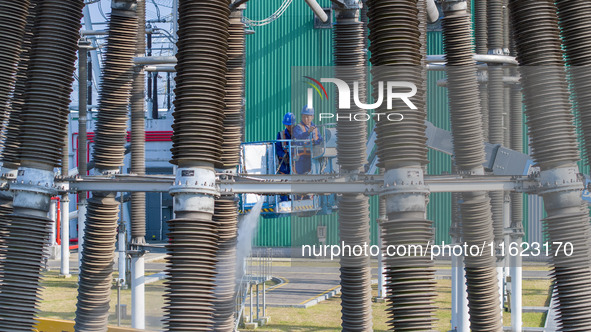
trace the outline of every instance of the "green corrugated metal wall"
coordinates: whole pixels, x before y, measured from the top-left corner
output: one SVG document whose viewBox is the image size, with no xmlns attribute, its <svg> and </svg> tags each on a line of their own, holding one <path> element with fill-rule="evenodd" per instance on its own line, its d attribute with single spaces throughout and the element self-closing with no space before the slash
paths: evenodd
<svg viewBox="0 0 591 332">
<path fill-rule="evenodd" d="M 303 1 L 294 1 L 282 17 L 268 25 L 254 28 L 255 34 L 247 36 L 246 97 L 246 141 L 266 140 L 275 138 L 276 132 L 282 128 L 281 121 L 283 115 L 291 110 L 290 79 L 291 66 L 332 66 L 332 29 L 314 29 L 312 13 Z M 299 218 L 261 219 L 259 231 L 254 243 L 259 246 L 285 247 L 316 243 L 316 225 L 326 225 L 328 230 L 327 244 L 338 243 L 338 232 L 336 215 L 310 218 Z M 431 73 L 429 80 L 429 120 L 441 128 L 449 129 L 446 89 L 436 87 L 436 82 L 444 73 Z M 431 194 L 428 212 L 429 218 L 435 222 L 436 240 L 449 242 L 448 230 L 450 223 L 450 194 Z M 281 4 L 282 0 L 269 0 L 250 4 L 245 14 L 249 19 L 260 20 L 270 16 Z M 451 162 L 449 157 L 439 152 L 429 151 L 429 174 L 439 174 L 451 171 Z M 443 54 L 442 33 L 434 30 L 428 37 L 429 54 Z M 371 199 L 371 216 L 372 242 L 377 243 L 377 234 L 375 220 L 377 216 L 377 196 Z M 321 6 L 330 7 L 330 0 L 319 0 Z"/>
</svg>

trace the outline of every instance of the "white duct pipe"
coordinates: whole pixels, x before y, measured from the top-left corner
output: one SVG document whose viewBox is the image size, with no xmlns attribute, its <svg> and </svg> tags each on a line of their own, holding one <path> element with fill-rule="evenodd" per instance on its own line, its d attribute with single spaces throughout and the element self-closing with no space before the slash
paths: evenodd
<svg viewBox="0 0 591 332">
<path fill-rule="evenodd" d="M 427 0 L 427 17 L 428 23 L 435 23 L 439 18 L 439 11 L 436 5 L 435 0 Z"/>
<path fill-rule="evenodd" d="M 70 251 L 69 253 L 70 240 L 69 235 L 70 232 L 69 225 L 70 227 L 69 198 L 67 193 L 62 196 L 61 205 L 61 266 L 60 275 L 66 278 L 70 277 L 70 267 L 69 263 Z M 68 186 L 68 183 L 64 184 Z"/>
<path fill-rule="evenodd" d="M 119 225 L 118 242 L 118 270 L 119 274 L 118 279 L 121 280 L 121 285 L 126 284 L 126 235 L 125 230 L 122 224 Z"/>
<path fill-rule="evenodd" d="M 461 276 L 461 272 L 458 267 L 460 257 L 453 255 L 451 257 L 451 285 L 452 291 L 451 289 L 452 294 L 451 301 L 451 331 L 456 330 L 458 323 L 458 315 L 459 317 L 458 308 L 458 300 L 459 294 L 458 285 L 461 285 L 458 281 L 459 277 Z"/>
<path fill-rule="evenodd" d="M 511 286 L 511 331 L 516 332 L 522 332 L 522 269 L 521 265 L 522 263 L 522 259 L 520 255 L 512 255 L 510 257 L 511 265 L 510 263 Z M 517 248 L 521 248 L 521 238 L 517 238 L 513 241 L 518 244 Z"/>
<path fill-rule="evenodd" d="M 328 17 L 321 6 L 315 1 L 317 0 L 305 0 L 307 4 L 318 18 L 323 22 L 327 22 L 328 21 Z"/>
<path fill-rule="evenodd" d="M 477 62 L 493 63 L 513 65 L 519 65 L 519 64 L 515 57 L 511 56 L 501 55 L 492 55 L 474 54 L 473 58 Z M 444 55 L 427 55 L 427 63 L 445 63 L 446 61 Z"/>
<path fill-rule="evenodd" d="M 56 245 L 57 235 L 57 226 L 56 222 L 57 218 L 57 200 L 52 199 L 51 202 L 49 212 L 49 217 L 52 221 L 52 226 L 50 240 L 50 246 L 52 246 Z"/>
<path fill-rule="evenodd" d="M 139 329 L 145 329 L 145 291 L 144 260 L 143 254 L 134 254 L 131 259 L 131 289 L 132 297 L 131 301 L 132 319 L 132 328 Z"/>
</svg>

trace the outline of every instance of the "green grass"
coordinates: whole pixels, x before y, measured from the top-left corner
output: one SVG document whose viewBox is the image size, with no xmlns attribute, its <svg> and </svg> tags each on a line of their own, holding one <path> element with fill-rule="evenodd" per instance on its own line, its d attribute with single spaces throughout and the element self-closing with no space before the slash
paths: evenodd
<svg viewBox="0 0 591 332">
<path fill-rule="evenodd" d="M 270 324 L 256 330 L 263 332 L 292 331 L 340 331 L 341 317 L 340 297 L 338 296 L 306 309 L 294 308 L 268 308 L 268 314 L 271 318 Z M 75 276 L 68 279 L 59 278 L 57 272 L 47 272 L 43 283 L 44 289 L 40 316 L 44 317 L 73 320 L 75 316 L 77 289 L 77 280 Z M 158 330 L 161 325 L 160 320 L 163 316 L 164 290 L 163 281 L 146 285 L 146 307 L 147 325 L 149 329 Z M 440 331 L 448 331 L 451 327 L 451 280 L 438 280 L 436 304 L 438 308 L 437 314 L 438 322 L 436 328 Z M 524 280 L 523 287 L 523 306 L 547 306 L 549 302 L 550 280 Z M 372 310 L 374 332 L 387 331 L 387 303 L 372 303 Z M 545 320 L 545 314 L 537 313 L 523 313 L 524 327 L 542 327 Z M 110 324 L 116 325 L 115 306 L 117 302 L 117 290 L 113 288 L 111 296 Z M 127 313 L 130 314 L 131 300 L 131 292 L 128 288 L 121 291 L 121 304 L 127 304 Z M 510 325 L 510 313 L 504 312 L 503 317 L 505 326 Z M 130 326 L 130 319 L 121 320 L 122 326 Z M 376 286 L 374 284 L 373 295 L 377 296 Z"/>
<path fill-rule="evenodd" d="M 269 308 L 268 311 L 272 321 L 266 326 L 255 331 L 266 332 L 291 331 L 295 332 L 322 331 L 340 331 L 341 317 L 340 297 L 337 296 L 306 309 L 292 308 Z M 437 315 L 438 321 L 436 326 L 438 331 L 449 331 L 451 327 L 451 280 L 438 280 L 436 304 L 438 306 Z M 550 280 L 524 280 L 523 289 L 524 306 L 543 306 L 548 304 Z M 375 332 L 387 331 L 388 327 L 386 323 L 388 319 L 386 314 L 387 304 L 383 303 L 372 303 L 373 328 Z M 523 327 L 543 327 L 545 319 L 545 314 L 537 313 L 523 313 Z M 504 312 L 503 316 L 504 326 L 511 325 L 510 313 Z M 376 285 L 373 285 L 373 296 L 377 295 Z"/>
<path fill-rule="evenodd" d="M 66 279 L 58 277 L 58 272 L 46 272 L 43 284 L 44 289 L 42 295 L 43 300 L 40 308 L 42 317 L 53 318 L 68 320 L 74 320 L 75 316 L 77 291 L 77 276 Z M 148 328 L 153 327 L 156 331 L 160 326 L 159 322 L 163 315 L 162 307 L 164 303 L 163 295 L 164 291 L 163 280 L 157 282 L 145 285 L 146 315 L 146 324 Z M 121 326 L 131 326 L 130 316 L 131 312 L 131 289 L 121 289 L 121 304 L 127 304 L 127 312 L 128 318 L 121 320 Z M 115 309 L 117 302 L 117 289 L 113 288 L 111 294 L 109 323 L 112 325 L 117 325 L 116 311 Z"/>
</svg>

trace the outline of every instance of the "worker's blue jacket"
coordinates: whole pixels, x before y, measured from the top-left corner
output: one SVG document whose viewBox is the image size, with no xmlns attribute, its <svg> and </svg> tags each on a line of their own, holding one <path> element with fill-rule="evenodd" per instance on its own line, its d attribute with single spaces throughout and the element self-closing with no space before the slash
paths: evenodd
<svg viewBox="0 0 591 332">
<path fill-rule="evenodd" d="M 307 126 L 302 123 L 300 123 L 294 127 L 294 139 L 307 140 L 312 139 L 313 144 L 318 144 L 322 143 L 322 138 L 317 127 L 314 131 L 309 130 L 316 125 L 312 122 L 310 126 Z M 299 154 L 297 161 L 295 162 L 296 174 L 305 174 L 311 170 L 311 147 L 307 147 L 300 150 Z M 302 145 L 302 143 L 297 143 L 298 145 Z"/>
<path fill-rule="evenodd" d="M 289 147 L 289 142 L 281 142 L 279 141 L 275 143 L 275 151 L 278 158 L 279 168 L 277 173 L 284 174 L 290 174 L 290 170 Z M 291 135 L 287 129 L 284 130 L 277 133 L 277 140 L 282 140 L 291 139 Z"/>
</svg>

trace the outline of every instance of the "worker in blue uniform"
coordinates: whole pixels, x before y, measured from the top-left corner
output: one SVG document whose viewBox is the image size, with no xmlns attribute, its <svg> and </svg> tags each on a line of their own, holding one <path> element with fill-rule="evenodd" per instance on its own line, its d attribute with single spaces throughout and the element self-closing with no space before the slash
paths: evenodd
<svg viewBox="0 0 591 332">
<path fill-rule="evenodd" d="M 289 112 L 284 117 L 282 122 L 285 127 L 285 129 L 277 133 L 277 141 L 275 144 L 275 150 L 278 161 L 277 174 L 291 174 L 290 159 L 290 146 L 289 142 L 284 140 L 291 140 L 292 136 L 293 129 L 295 122 L 295 117 L 293 113 Z M 285 201 L 289 200 L 289 196 L 285 195 L 280 195 L 280 201 Z"/>
<path fill-rule="evenodd" d="M 277 133 L 277 141 L 275 144 L 275 151 L 278 159 L 279 165 L 277 169 L 277 174 L 290 174 L 290 153 L 289 149 L 290 147 L 289 142 L 284 140 L 290 140 L 292 137 L 293 127 L 295 123 L 295 118 L 294 114 L 290 112 L 286 114 L 283 119 L 283 124 L 285 127 L 285 129 Z"/>
<path fill-rule="evenodd" d="M 306 106 L 302 109 L 301 115 L 302 119 L 300 123 L 295 126 L 293 131 L 294 133 L 293 138 L 300 140 L 311 140 L 313 145 L 322 143 L 322 138 L 318 129 L 313 122 L 314 116 L 314 108 Z M 299 149 L 298 157 L 295 163 L 295 174 L 307 174 L 311 169 L 311 146 L 309 143 L 304 145 L 304 147 Z M 301 143 L 297 145 L 303 145 Z"/>
</svg>

